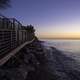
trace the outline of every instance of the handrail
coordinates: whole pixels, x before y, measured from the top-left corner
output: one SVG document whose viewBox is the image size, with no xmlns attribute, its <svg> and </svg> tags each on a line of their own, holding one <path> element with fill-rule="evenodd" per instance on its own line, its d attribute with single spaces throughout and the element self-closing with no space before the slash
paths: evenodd
<svg viewBox="0 0 80 80">
<path fill-rule="evenodd" d="M 22 24 L 18 20 L 14 18 L 8 18 L 8 17 L 6 17 L 0 13 L 0 18 L 3 22 L 2 23 L 5 22 L 5 21 L 2 20 L 6 19 L 6 21 L 9 21 L 13 25 L 14 28 L 16 23 L 18 24 L 17 27 L 19 27 L 19 25 L 22 27 Z M 15 22 L 17 22 L 15 23 Z M 12 26 L 11 27 L 12 27 Z"/>
<path fill-rule="evenodd" d="M 27 41 L 15 49 L 9 53 L 7 54 L 9 55 L 7 55 L 0 60 L 0 66 L 1 66 L 6 63 L 9 59 L 22 49 L 22 48 L 28 44 L 32 43 L 35 39 L 35 38 L 30 41 Z"/>
<path fill-rule="evenodd" d="M 7 19 L 15 21 L 21 25 L 22 25 L 19 21 L 14 18 L 9 18 Z"/>
<path fill-rule="evenodd" d="M 0 13 L 0 17 L 6 18 L 8 17 L 6 17 Z"/>
</svg>

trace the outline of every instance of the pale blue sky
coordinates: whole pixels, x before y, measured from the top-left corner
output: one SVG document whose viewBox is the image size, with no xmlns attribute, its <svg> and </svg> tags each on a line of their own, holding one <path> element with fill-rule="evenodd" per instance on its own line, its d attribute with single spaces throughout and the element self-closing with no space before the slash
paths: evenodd
<svg viewBox="0 0 80 80">
<path fill-rule="evenodd" d="M 21 21 L 24 25 L 31 24 L 35 26 L 36 32 L 38 35 L 39 36 L 50 36 L 50 34 L 53 38 L 54 34 L 57 35 L 61 33 L 61 34 L 64 33 L 66 37 L 66 33 L 80 33 L 80 0 L 12 0 L 11 3 L 11 5 L 12 7 L 5 10 L 1 11 L 0 12 L 6 16 L 10 17 L 14 17 Z"/>
</svg>

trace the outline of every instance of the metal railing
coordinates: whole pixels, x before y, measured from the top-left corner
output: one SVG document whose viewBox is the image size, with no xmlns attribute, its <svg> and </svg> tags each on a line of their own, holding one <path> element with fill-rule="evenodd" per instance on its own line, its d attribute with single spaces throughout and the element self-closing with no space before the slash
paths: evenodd
<svg viewBox="0 0 80 80">
<path fill-rule="evenodd" d="M 19 44 L 20 46 L 19 39 L 19 30 L 22 29 L 22 24 L 20 22 L 13 18 L 7 18 L 4 16 L 0 15 L 0 55 L 4 54 L 7 53 L 18 46 Z M 2 56 L 0 56 L 0 57 L 1 57 Z"/>
<path fill-rule="evenodd" d="M 32 43 L 34 40 L 34 32 L 33 34 L 30 30 L 29 32 L 30 29 L 26 29 L 26 27 L 24 26 L 22 26 L 22 24 L 14 18 L 7 18 L 4 16 L 0 14 L 0 67 L 2 65 L 6 62 L 21 49 L 26 45 Z"/>
<path fill-rule="evenodd" d="M 27 45 L 32 43 L 35 39 L 35 38 L 31 40 L 24 43 L 15 49 L 8 53 L 9 54 L 5 56 L 1 59 L 0 60 L 0 66 L 1 66 L 6 63 L 9 59 L 17 53 L 24 47 Z"/>
</svg>

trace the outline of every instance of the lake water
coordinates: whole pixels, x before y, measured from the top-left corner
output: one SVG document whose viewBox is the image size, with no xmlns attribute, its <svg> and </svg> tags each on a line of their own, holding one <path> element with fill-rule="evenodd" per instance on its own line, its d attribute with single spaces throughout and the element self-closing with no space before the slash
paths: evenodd
<svg viewBox="0 0 80 80">
<path fill-rule="evenodd" d="M 80 60 L 80 40 L 59 40 L 47 39 L 43 39 L 41 40 L 46 42 L 44 44 L 47 46 L 51 46 L 55 47 L 60 50 L 63 51 L 64 51 L 64 53 L 75 58 Z"/>
</svg>

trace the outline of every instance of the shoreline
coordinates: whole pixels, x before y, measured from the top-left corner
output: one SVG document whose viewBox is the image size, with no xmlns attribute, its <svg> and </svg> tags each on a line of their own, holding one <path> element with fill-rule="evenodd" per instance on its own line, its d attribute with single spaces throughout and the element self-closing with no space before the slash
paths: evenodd
<svg viewBox="0 0 80 80">
<path fill-rule="evenodd" d="M 70 58 L 65 55 L 60 51 L 54 47 L 51 47 L 47 48 L 43 45 L 43 41 L 41 41 L 36 38 L 31 44 L 25 46 L 19 53 L 14 56 L 4 65 L 0 68 L 0 74 L 1 72 L 0 78 L 1 80 L 5 79 L 9 78 L 7 79 L 14 80 L 64 80 L 65 77 L 65 80 L 75 80 L 77 77 L 78 79 L 79 80 L 80 78 L 78 74 L 80 73 L 79 66 L 78 68 L 77 64 L 74 59 Z M 72 77 L 68 75 L 71 75 L 68 73 L 71 73 Z M 72 75 L 74 74 L 75 76 Z M 6 76 L 5 78 L 3 77 Z"/>
</svg>

